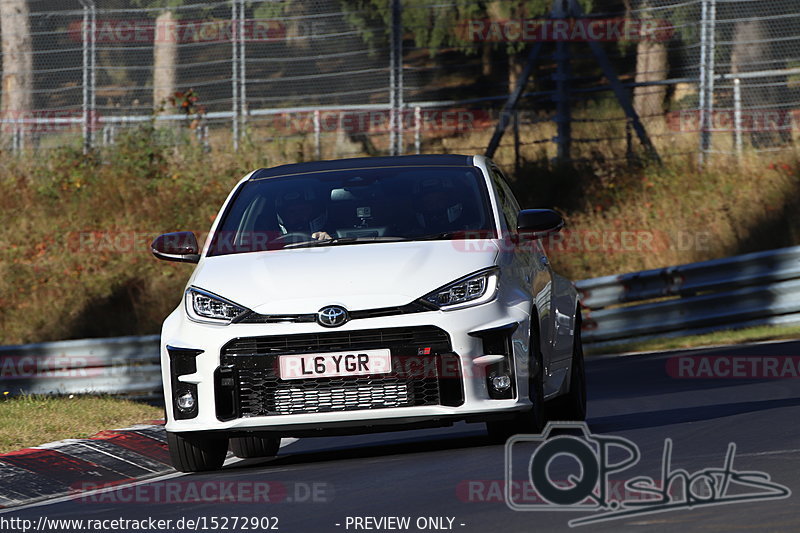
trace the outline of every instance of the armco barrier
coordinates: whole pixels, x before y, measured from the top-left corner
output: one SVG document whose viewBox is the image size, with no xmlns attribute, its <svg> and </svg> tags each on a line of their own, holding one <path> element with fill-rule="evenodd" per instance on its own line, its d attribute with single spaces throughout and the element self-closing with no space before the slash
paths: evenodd
<svg viewBox="0 0 800 533">
<path fill-rule="evenodd" d="M 800 247 L 793 247 L 702 262 L 613 276 L 583 280 L 576 283 L 584 309 L 583 338 L 588 345 L 613 344 L 666 336 L 683 336 L 721 329 L 759 325 L 800 323 Z M 0 392 L 19 393 L 63 394 L 92 392 L 155 398 L 160 397 L 161 381 L 158 335 L 82 340 L 0 347 Z"/>
<path fill-rule="evenodd" d="M 160 397 L 161 377 L 158 334 L 149 336 L 75 340 L 14 346 L 0 346 L 0 392 L 40 394 L 105 393 L 143 398 Z"/>
<path fill-rule="evenodd" d="M 613 276 L 583 280 L 576 283 L 584 310 L 583 338 L 586 343 L 615 343 L 667 336 L 684 336 L 721 329 L 738 328 L 757 325 L 800 323 L 800 246 L 749 254 L 721 259 Z"/>
</svg>

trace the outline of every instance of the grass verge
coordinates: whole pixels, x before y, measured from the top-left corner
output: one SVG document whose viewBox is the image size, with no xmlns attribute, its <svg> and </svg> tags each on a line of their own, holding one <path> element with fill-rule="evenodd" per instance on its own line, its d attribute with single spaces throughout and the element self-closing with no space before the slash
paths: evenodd
<svg viewBox="0 0 800 533">
<path fill-rule="evenodd" d="M 162 409 L 141 403 L 118 399 L 108 396 L 83 396 L 63 397 L 36 395 L 7 397 L 0 402 L 0 454 L 23 448 L 69 438 L 85 438 L 104 430 L 119 428 L 164 417 Z"/>
<path fill-rule="evenodd" d="M 685 337 L 656 339 L 593 348 L 587 345 L 584 350 L 588 356 L 595 355 L 634 352 L 645 352 L 694 348 L 706 346 L 732 344 L 740 344 L 759 341 L 800 339 L 800 324 L 791 326 L 759 326 L 734 330 L 726 330 Z"/>
</svg>

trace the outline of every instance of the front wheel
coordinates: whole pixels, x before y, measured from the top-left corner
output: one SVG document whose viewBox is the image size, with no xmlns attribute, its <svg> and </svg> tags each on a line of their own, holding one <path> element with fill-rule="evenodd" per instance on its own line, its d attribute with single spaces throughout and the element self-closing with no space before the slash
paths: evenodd
<svg viewBox="0 0 800 533">
<path fill-rule="evenodd" d="M 215 470 L 221 469 L 227 453 L 228 438 L 212 437 L 199 433 L 179 433 L 167 432 L 167 440 L 172 464 L 175 469 L 182 472 L 193 472 Z"/>
</svg>

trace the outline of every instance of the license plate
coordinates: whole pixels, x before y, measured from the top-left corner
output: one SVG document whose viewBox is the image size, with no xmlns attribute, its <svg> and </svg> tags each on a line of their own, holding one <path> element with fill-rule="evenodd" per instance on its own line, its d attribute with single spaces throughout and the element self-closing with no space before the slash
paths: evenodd
<svg viewBox="0 0 800 533">
<path fill-rule="evenodd" d="M 284 380 L 298 379 L 386 374 L 391 372 L 391 349 L 373 349 L 334 353 L 286 355 L 279 356 L 279 368 L 280 378 Z"/>
</svg>

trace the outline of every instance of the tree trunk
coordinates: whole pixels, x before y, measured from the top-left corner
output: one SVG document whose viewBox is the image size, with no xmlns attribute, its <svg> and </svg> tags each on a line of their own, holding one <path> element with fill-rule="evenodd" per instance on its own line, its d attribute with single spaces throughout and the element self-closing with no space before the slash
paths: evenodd
<svg viewBox="0 0 800 533">
<path fill-rule="evenodd" d="M 636 57 L 636 69 L 635 82 L 640 83 L 662 81 L 667 79 L 669 69 L 666 44 L 664 42 L 644 40 L 638 43 Z M 667 85 L 655 85 L 654 86 L 634 87 L 634 107 L 641 118 L 663 116 Z"/>
<path fill-rule="evenodd" d="M 518 80 L 525 66 L 526 56 L 523 52 L 508 52 L 508 90 L 509 94 L 515 90 Z"/>
<path fill-rule="evenodd" d="M 493 75 L 493 70 L 492 53 L 493 43 L 486 41 L 481 44 L 481 68 L 482 76 L 489 78 Z"/>
<path fill-rule="evenodd" d="M 743 112 L 752 129 L 750 136 L 754 148 L 767 147 L 791 141 L 791 122 L 788 115 L 780 106 L 786 102 L 787 80 L 786 76 L 764 76 L 757 78 L 746 78 L 741 80 L 741 103 Z M 736 74 L 771 69 L 781 69 L 787 66 L 779 62 L 781 57 L 765 21 L 754 17 L 748 17 L 736 22 L 731 57 L 731 73 Z"/>
<path fill-rule="evenodd" d="M 32 58 L 32 45 L 30 31 L 29 11 L 26 0 L 1 0 L 0 5 L 0 30 L 2 41 L 2 114 L 3 118 L 16 118 L 29 114 L 32 108 L 33 71 Z"/>
<path fill-rule="evenodd" d="M 176 91 L 176 67 L 178 50 L 177 45 L 177 22 L 172 11 L 167 10 L 159 14 L 155 21 L 156 27 L 153 52 L 153 106 L 156 111 L 163 114 L 169 114 L 177 111 L 170 107 L 169 99 Z"/>
</svg>

